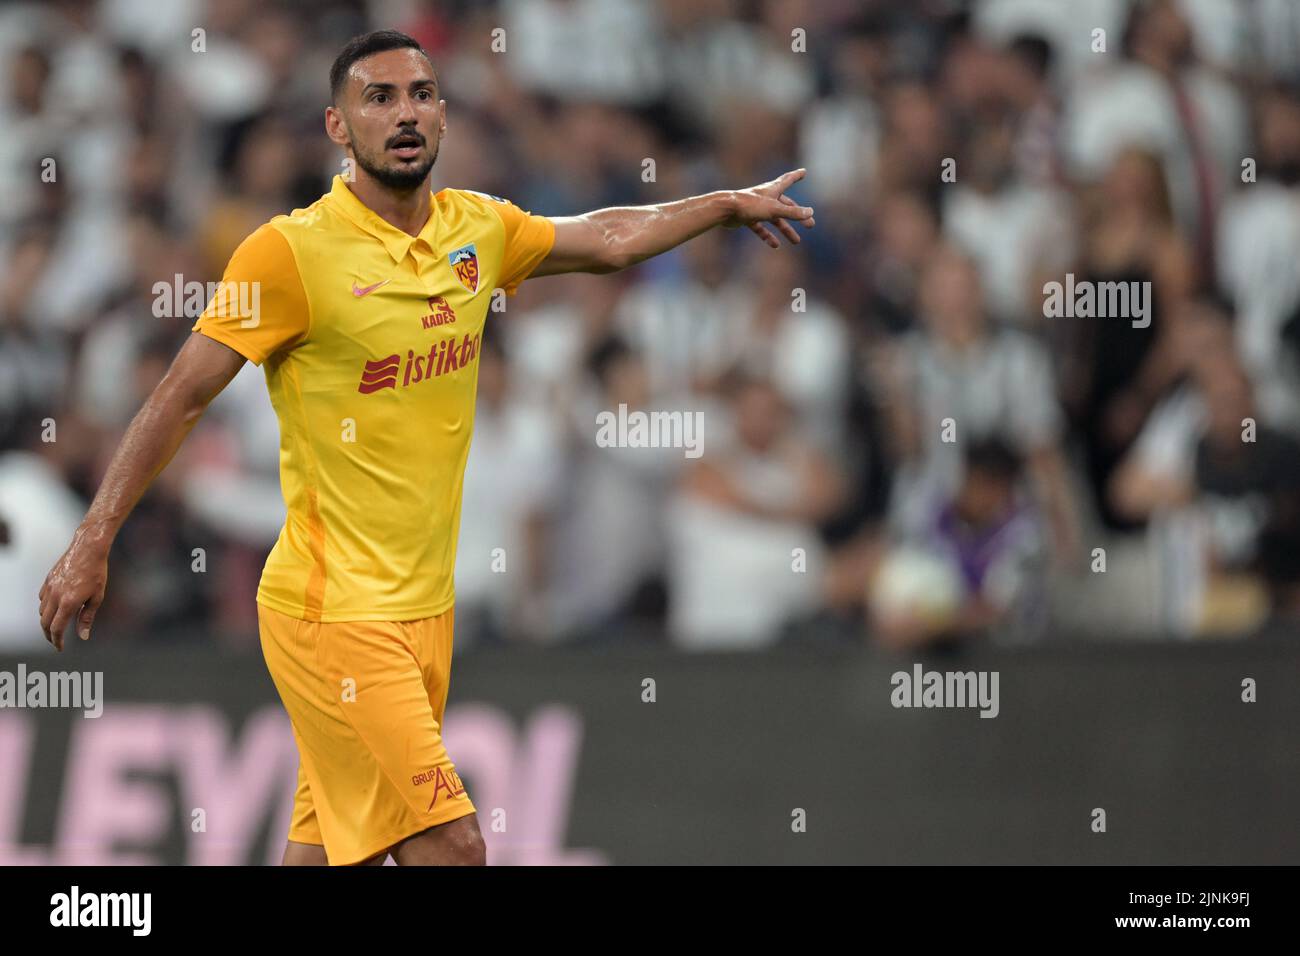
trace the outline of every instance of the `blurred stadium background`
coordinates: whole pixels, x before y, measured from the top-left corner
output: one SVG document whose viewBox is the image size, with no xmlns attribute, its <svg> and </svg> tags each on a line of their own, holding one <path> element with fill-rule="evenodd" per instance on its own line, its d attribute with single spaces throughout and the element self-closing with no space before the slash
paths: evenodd
<svg viewBox="0 0 1300 956">
<path fill-rule="evenodd" d="M 349 36 L 391 26 L 420 38 L 438 66 L 450 119 L 433 182 L 499 194 L 538 214 L 559 215 L 754 184 L 801 165 L 810 171 L 794 196 L 816 207 L 818 224 L 798 249 L 773 253 L 746 232 L 715 232 L 627 273 L 529 282 L 489 323 L 457 565 L 457 656 L 447 735 L 483 815 L 525 789 L 556 812 L 522 837 L 488 836 L 509 860 L 542 862 L 571 835 L 575 861 L 986 860 L 1109 859 L 1083 836 L 1060 837 L 1052 814 L 1100 806 L 1087 784 L 1105 778 L 1117 802 L 1190 788 L 1183 810 L 1152 817 L 1121 853 L 1131 862 L 1235 862 L 1295 855 L 1298 834 L 1266 829 L 1297 796 L 1296 707 L 1241 716 L 1240 679 L 1300 673 L 1288 636 L 1300 606 L 1300 7 L 1294 0 L 913 0 L 504 0 L 500 2 L 188 0 L 60 0 L 0 6 L 0 647 L 5 665 L 55 666 L 37 626 L 36 591 L 74 531 L 120 436 L 203 307 L 159 318 L 157 283 L 216 282 L 237 243 L 260 223 L 324 193 L 342 158 L 322 134 L 328 64 Z M 12 860 L 240 861 L 275 856 L 294 762 L 258 652 L 254 589 L 284 515 L 277 477 L 277 428 L 259 370 L 249 365 L 220 397 L 121 533 L 91 647 L 75 646 L 57 665 L 104 669 L 110 709 L 92 731 L 61 715 L 0 714 L 0 760 L 17 769 L 0 798 L 0 856 Z M 240 741 L 243 779 L 266 787 L 261 811 L 222 797 L 256 837 L 203 840 L 149 796 L 87 797 L 117 767 L 88 753 L 134 754 L 158 774 L 211 734 Z M 1002 668 L 1004 713 L 994 722 L 899 716 L 888 707 L 888 670 L 916 656 Z M 702 412 L 704 454 L 597 446 L 595 414 L 616 407 Z M 1149 281 L 1154 303 L 1149 327 L 1118 318 L 1044 318 L 1044 282 Z M 875 753 L 900 775 L 816 837 L 790 842 L 789 808 L 850 799 Z M 641 715 L 641 680 L 674 675 L 664 727 Z M 776 710 L 781 767 L 749 738 Z M 1230 804 L 1232 821 L 1192 845 L 1185 835 Z M 1011 802 L 1022 825 L 976 826 Z M 548 784 L 542 766 L 576 773 Z"/>
</svg>

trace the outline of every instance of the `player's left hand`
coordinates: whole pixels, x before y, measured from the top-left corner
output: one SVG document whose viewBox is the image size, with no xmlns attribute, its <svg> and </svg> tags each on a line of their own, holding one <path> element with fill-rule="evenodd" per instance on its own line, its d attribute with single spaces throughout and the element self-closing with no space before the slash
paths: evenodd
<svg viewBox="0 0 1300 956">
<path fill-rule="evenodd" d="M 799 205 L 783 193 L 806 175 L 806 169 L 801 168 L 786 173 L 767 183 L 737 191 L 733 195 L 734 208 L 731 216 L 723 225 L 728 228 L 746 226 L 772 248 L 780 248 L 781 242 L 763 223 L 770 223 L 793 245 L 801 241 L 790 220 L 799 221 L 804 228 L 812 228 L 815 224 L 812 208 Z"/>
</svg>

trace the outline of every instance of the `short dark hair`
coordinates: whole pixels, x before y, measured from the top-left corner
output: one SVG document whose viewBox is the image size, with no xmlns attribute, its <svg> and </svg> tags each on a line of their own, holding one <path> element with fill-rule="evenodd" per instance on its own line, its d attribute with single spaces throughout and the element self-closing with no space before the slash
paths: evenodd
<svg viewBox="0 0 1300 956">
<path fill-rule="evenodd" d="M 1050 42 L 1042 35 L 1030 33 L 1016 35 L 1007 49 L 1011 54 L 1022 61 L 1040 79 L 1046 78 L 1050 73 L 1053 63 L 1053 49 Z"/>
<path fill-rule="evenodd" d="M 968 445 L 965 451 L 965 464 L 968 471 L 975 471 L 1008 482 L 1016 481 L 1022 472 L 1023 460 L 1020 453 L 1001 437 L 993 436 L 974 441 Z"/>
<path fill-rule="evenodd" d="M 612 368 L 620 360 L 637 358 L 637 354 L 622 337 L 614 333 L 610 333 L 595 343 L 588 353 L 586 360 L 587 371 L 595 378 L 602 387 L 608 386 Z"/>
<path fill-rule="evenodd" d="M 336 103 L 351 66 L 358 61 L 379 53 L 400 49 L 413 49 L 422 53 L 433 68 L 432 59 L 417 40 L 406 34 L 393 30 L 379 30 L 357 36 L 351 39 L 338 54 L 330 69 L 330 80 L 331 100 Z"/>
</svg>

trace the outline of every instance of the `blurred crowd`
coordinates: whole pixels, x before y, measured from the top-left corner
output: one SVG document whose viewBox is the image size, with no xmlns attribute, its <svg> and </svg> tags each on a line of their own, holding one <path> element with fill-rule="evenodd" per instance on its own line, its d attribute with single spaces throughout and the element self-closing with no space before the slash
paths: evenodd
<svg viewBox="0 0 1300 956">
<path fill-rule="evenodd" d="M 522 0 L 434 2 L 367 0 L 57 0 L 0 7 L 0 644 L 40 647 L 36 591 L 76 527 L 124 428 L 174 356 L 203 303 L 159 310 L 159 284 L 217 281 L 234 246 L 259 224 L 325 193 L 342 157 L 322 133 L 328 66 L 344 40 L 372 28 L 395 27 L 418 37 L 436 62 L 450 117 L 433 184 L 486 191 L 548 216 L 763 183 L 791 167 L 809 170 L 791 194 L 818 212 L 800 247 L 773 252 L 744 230 L 714 232 L 622 274 L 539 279 L 488 318 L 457 565 L 457 640 L 463 648 L 513 642 L 667 641 L 684 648 L 761 647 L 783 640 L 869 641 L 897 647 L 987 639 L 1014 643 L 1249 634 L 1300 614 L 1300 11 L 1294 0 L 983 0 Z M 98 629 L 115 640 L 256 642 L 255 583 L 284 516 L 277 478 L 277 429 L 259 369 L 248 365 L 218 399 L 127 524 L 115 548 Z M 620 408 L 699 414 L 704 453 L 598 444 L 596 414 Z M 1148 320 L 1046 314 L 1044 285 L 1070 281 L 1150 283 Z"/>
</svg>

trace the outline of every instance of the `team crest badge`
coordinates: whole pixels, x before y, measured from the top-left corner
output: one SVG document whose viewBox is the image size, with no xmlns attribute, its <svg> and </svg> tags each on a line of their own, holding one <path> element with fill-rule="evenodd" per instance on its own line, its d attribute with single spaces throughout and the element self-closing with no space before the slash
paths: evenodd
<svg viewBox="0 0 1300 956">
<path fill-rule="evenodd" d="M 472 294 L 476 294 L 479 283 L 479 268 L 475 245 L 471 243 L 454 251 L 449 254 L 449 262 L 457 277 L 465 288 Z"/>
</svg>

